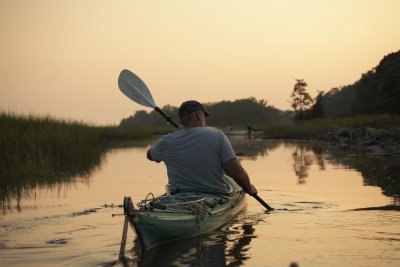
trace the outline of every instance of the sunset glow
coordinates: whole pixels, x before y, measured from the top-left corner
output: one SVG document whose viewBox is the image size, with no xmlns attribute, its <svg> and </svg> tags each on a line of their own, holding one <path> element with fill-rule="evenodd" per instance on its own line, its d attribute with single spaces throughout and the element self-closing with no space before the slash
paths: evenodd
<svg viewBox="0 0 400 267">
<path fill-rule="evenodd" d="M 214 102 L 252 97 L 268 100 L 268 104 L 284 110 L 290 109 L 289 98 L 296 79 L 304 79 L 308 84 L 308 90 L 313 97 L 320 91 L 354 83 L 364 73 L 376 66 L 384 56 L 400 49 L 400 0 L 358 0 L 344 1 L 296 0 L 272 1 L 268 0 L 194 1 L 173 0 L 169 1 L 106 1 L 0 0 L 0 109 L 25 114 L 31 113 L 102 124 L 118 124 L 120 120 L 131 115 L 137 110 L 147 109 L 134 103 L 120 93 L 116 82 L 120 71 L 126 68 L 136 73 L 149 87 L 158 106 L 171 105 L 178 106 L 183 100 L 196 99 L 202 102 Z"/>
</svg>

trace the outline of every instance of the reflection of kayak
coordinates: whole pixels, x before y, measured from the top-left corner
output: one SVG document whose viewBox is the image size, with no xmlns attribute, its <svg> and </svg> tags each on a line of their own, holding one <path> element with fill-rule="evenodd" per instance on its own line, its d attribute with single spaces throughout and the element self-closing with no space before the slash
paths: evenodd
<svg viewBox="0 0 400 267">
<path fill-rule="evenodd" d="M 255 237 L 254 232 L 254 225 L 259 223 L 259 218 L 252 219 L 247 217 L 246 220 L 239 218 L 234 218 L 218 229 L 209 232 L 209 233 L 191 238 L 182 239 L 174 241 L 173 244 L 167 242 L 156 246 L 151 249 L 145 251 L 145 253 L 138 253 L 138 261 L 144 266 L 225 266 L 241 266 L 245 260 L 249 256 L 247 247 L 249 247 L 251 240 Z M 202 265 L 198 263 L 207 263 L 206 265 Z"/>
<path fill-rule="evenodd" d="M 138 209 L 134 209 L 130 196 L 124 198 L 124 210 L 127 215 L 137 234 L 140 243 L 143 249 L 148 249 L 160 243 L 193 236 L 208 232 L 221 226 L 243 209 L 245 202 L 245 195 L 241 188 L 231 178 L 225 175 L 224 179 L 229 189 L 229 194 L 225 195 L 217 195 L 209 193 L 184 192 L 168 196 L 163 196 L 144 200 L 138 204 Z"/>
</svg>

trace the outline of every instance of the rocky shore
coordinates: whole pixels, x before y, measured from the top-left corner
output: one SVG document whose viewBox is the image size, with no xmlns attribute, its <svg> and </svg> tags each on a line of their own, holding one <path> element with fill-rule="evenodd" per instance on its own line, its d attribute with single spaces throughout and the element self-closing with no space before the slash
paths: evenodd
<svg viewBox="0 0 400 267">
<path fill-rule="evenodd" d="M 387 129 L 381 129 L 366 127 L 360 128 L 340 128 L 329 132 L 320 137 L 324 140 L 329 142 L 338 144 L 340 146 L 352 148 L 364 153 L 375 154 L 395 154 L 400 155 L 400 127 Z"/>
</svg>

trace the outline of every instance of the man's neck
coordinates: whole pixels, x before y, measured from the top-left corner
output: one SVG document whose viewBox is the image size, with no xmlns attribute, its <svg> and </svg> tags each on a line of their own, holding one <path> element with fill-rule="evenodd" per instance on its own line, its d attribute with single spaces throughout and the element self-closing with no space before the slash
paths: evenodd
<svg viewBox="0 0 400 267">
<path fill-rule="evenodd" d="M 206 127 L 206 126 L 201 124 L 201 122 L 198 122 L 190 124 L 184 126 L 184 129 L 188 129 L 200 127 Z"/>
</svg>

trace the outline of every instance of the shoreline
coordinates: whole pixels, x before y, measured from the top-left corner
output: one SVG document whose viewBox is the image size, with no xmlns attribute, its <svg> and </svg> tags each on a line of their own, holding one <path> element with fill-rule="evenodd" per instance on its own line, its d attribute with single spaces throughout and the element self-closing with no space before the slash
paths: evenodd
<svg viewBox="0 0 400 267">
<path fill-rule="evenodd" d="M 400 155 L 400 127 L 390 128 L 386 129 L 369 127 L 349 128 L 343 127 L 328 132 L 320 136 L 320 140 L 326 141 L 331 143 L 335 143 L 340 146 L 344 147 L 348 147 L 367 154 L 381 154 Z"/>
</svg>

